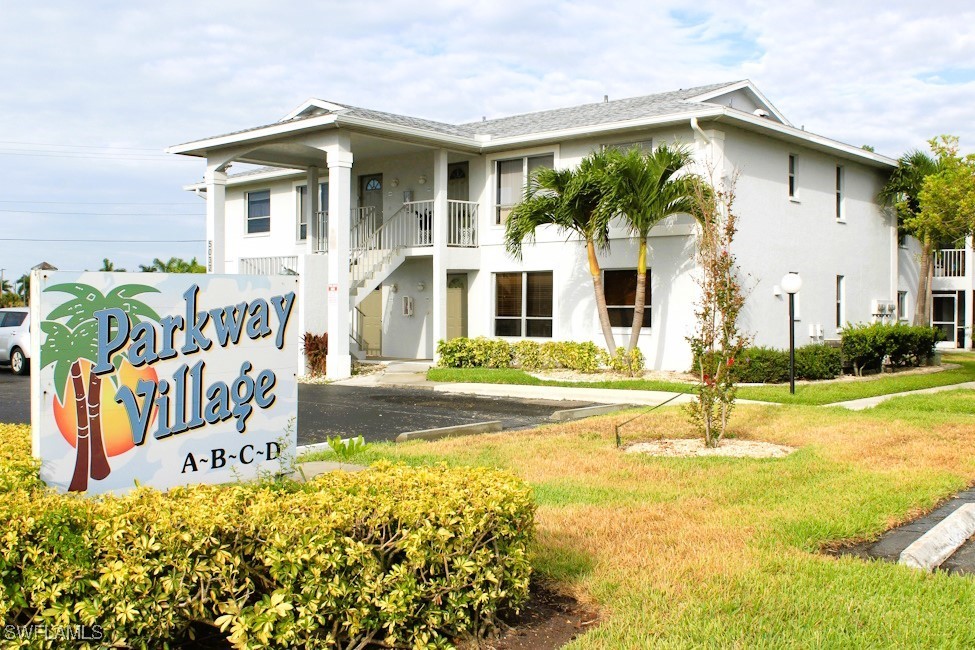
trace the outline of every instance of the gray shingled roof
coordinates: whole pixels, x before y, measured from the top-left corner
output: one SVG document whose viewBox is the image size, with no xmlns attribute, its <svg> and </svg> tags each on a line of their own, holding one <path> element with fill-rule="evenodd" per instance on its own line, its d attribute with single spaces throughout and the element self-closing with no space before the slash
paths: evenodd
<svg viewBox="0 0 975 650">
<path fill-rule="evenodd" d="M 683 112 L 695 107 L 702 108 L 707 104 L 686 101 L 692 97 L 728 86 L 738 82 L 721 83 L 644 96 L 532 113 L 460 125 L 480 134 L 487 134 L 493 137 L 508 137 L 602 124 Z"/>
<path fill-rule="evenodd" d="M 341 104 L 342 108 L 333 112 L 340 117 L 344 115 L 359 117 L 397 126 L 409 127 L 436 133 L 472 138 L 476 135 L 489 135 L 496 138 L 522 135 L 657 116 L 684 112 L 691 108 L 704 108 L 707 104 L 688 101 L 688 98 L 735 84 L 736 82 L 726 82 L 643 96 L 530 113 L 489 120 L 456 125 L 430 120 Z M 223 137 L 245 133 L 277 125 L 282 122 L 278 122 L 232 132 L 213 137 Z M 299 122 L 322 114 L 313 112 L 292 118 L 289 122 Z"/>
</svg>

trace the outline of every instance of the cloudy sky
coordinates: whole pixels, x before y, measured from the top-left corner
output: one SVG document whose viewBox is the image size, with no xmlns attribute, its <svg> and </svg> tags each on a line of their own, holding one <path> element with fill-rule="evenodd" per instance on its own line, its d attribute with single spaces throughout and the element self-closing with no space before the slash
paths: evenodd
<svg viewBox="0 0 975 650">
<path fill-rule="evenodd" d="M 808 130 L 895 157 L 940 133 L 958 134 L 966 151 L 975 148 L 975 7 L 961 0 L 836 2 L 743 0 L 687 3 L 675 1 L 547 0 L 323 2 L 182 1 L 157 2 L 3 0 L 0 14 L 0 210 L 0 267 L 8 280 L 44 260 L 64 269 L 98 269 L 104 257 L 131 271 L 157 257 L 203 257 L 204 203 L 180 187 L 203 177 L 203 162 L 163 154 L 168 145 L 275 121 L 311 96 L 392 112 L 458 122 L 635 95 L 749 77 L 793 123 Z"/>
</svg>

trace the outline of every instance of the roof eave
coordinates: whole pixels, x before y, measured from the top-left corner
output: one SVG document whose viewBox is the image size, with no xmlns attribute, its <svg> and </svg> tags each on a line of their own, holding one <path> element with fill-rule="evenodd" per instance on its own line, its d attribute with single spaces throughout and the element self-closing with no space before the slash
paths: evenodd
<svg viewBox="0 0 975 650">
<path fill-rule="evenodd" d="M 229 134 L 171 146 L 164 150 L 168 153 L 202 157 L 206 157 L 209 150 L 218 148 L 268 139 L 280 135 L 324 128 L 334 127 L 337 117 L 333 114 L 289 122 L 283 122 L 236 134 Z"/>
</svg>

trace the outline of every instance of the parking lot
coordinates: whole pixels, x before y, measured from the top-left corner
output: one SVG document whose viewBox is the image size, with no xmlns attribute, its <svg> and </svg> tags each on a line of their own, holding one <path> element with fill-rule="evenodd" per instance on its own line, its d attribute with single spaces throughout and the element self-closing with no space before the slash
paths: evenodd
<svg viewBox="0 0 975 650">
<path fill-rule="evenodd" d="M 592 405 L 581 402 L 533 400 L 443 394 L 420 388 L 337 386 L 299 384 L 298 444 L 302 445 L 324 442 L 328 436 L 337 435 L 344 437 L 361 435 L 368 441 L 392 440 L 399 434 L 404 432 L 494 420 L 500 420 L 505 429 L 525 428 L 544 423 L 554 411 Z M 30 377 L 13 375 L 8 368 L 0 368 L 0 423 L 30 423 Z"/>
</svg>

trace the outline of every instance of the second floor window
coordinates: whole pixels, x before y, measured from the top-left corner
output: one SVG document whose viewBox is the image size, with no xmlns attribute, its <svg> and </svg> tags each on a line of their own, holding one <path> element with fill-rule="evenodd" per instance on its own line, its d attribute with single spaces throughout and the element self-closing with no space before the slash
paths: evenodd
<svg viewBox="0 0 975 650">
<path fill-rule="evenodd" d="M 514 206 L 522 200 L 527 177 L 538 168 L 554 168 L 554 154 L 535 155 L 507 160 L 496 161 L 496 224 L 503 224 Z"/>
<path fill-rule="evenodd" d="M 247 217 L 246 230 L 247 234 L 269 233 L 270 229 L 270 190 L 247 192 Z"/>
<path fill-rule="evenodd" d="M 797 156 L 791 153 L 788 158 L 788 196 L 791 198 L 797 198 L 797 167 L 798 163 Z"/>
<path fill-rule="evenodd" d="M 845 220 L 845 216 L 843 200 L 844 179 L 844 168 L 840 166 L 836 166 L 835 191 L 835 217 L 837 221 L 841 221 Z"/>
</svg>

